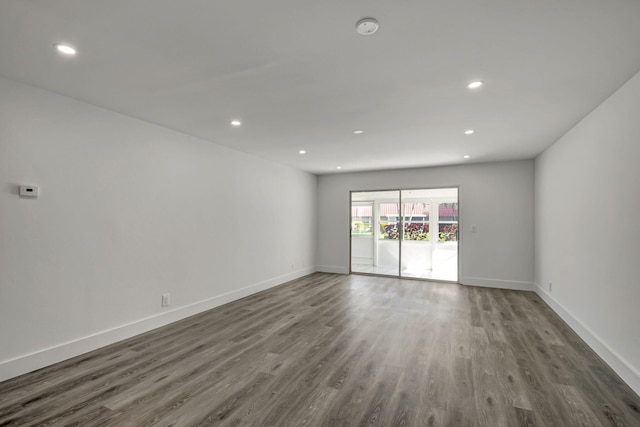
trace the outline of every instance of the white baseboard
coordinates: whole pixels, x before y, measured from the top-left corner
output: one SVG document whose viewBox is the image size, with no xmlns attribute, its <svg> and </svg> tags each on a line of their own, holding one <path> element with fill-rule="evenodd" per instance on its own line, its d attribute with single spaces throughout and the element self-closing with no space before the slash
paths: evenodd
<svg viewBox="0 0 640 427">
<path fill-rule="evenodd" d="M 535 291 L 590 347 L 640 396 L 640 372 L 616 352 L 603 340 L 581 321 L 575 317 L 549 293 L 536 283 Z"/>
<path fill-rule="evenodd" d="M 340 266 L 334 266 L 320 265 L 316 267 L 316 271 L 321 272 L 327 273 L 344 274 L 349 274 L 349 269 L 348 267 Z"/>
<path fill-rule="evenodd" d="M 313 266 L 279 276 L 220 295 L 213 297 L 126 324 L 48 348 L 0 362 L 0 382 L 53 364 L 97 349 L 185 318 L 281 284 L 314 273 L 317 269 Z"/>
<path fill-rule="evenodd" d="M 463 277 L 460 281 L 461 284 L 466 285 L 504 289 L 514 290 L 533 291 L 535 287 L 535 284 L 531 282 L 513 281 L 483 278 L 471 277 Z"/>
</svg>

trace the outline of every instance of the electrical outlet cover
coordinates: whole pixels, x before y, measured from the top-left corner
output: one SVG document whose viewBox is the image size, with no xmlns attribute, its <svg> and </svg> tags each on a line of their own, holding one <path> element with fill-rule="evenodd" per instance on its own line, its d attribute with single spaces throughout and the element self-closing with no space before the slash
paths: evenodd
<svg viewBox="0 0 640 427">
<path fill-rule="evenodd" d="M 162 297 L 161 303 L 162 307 L 166 307 L 170 305 L 170 294 L 163 294 Z"/>
</svg>

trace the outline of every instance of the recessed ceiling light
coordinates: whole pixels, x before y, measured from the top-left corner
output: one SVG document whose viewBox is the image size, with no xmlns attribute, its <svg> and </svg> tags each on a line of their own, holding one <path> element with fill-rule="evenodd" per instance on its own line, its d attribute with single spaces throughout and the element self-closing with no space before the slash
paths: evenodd
<svg viewBox="0 0 640 427">
<path fill-rule="evenodd" d="M 470 129 L 466 130 L 464 132 L 465 135 L 470 135 L 474 133 L 474 130 Z"/>
<path fill-rule="evenodd" d="M 306 150 L 299 150 L 299 151 L 298 153 L 302 155 L 306 154 Z"/>
<path fill-rule="evenodd" d="M 379 27 L 379 23 L 376 19 L 372 18 L 363 18 L 356 23 L 356 29 L 359 34 L 364 35 L 370 35 L 376 32 Z"/>
<path fill-rule="evenodd" d="M 54 46 L 57 51 L 64 54 L 69 55 L 75 55 L 77 54 L 77 50 L 71 46 L 64 44 L 55 44 Z"/>
<path fill-rule="evenodd" d="M 337 166 L 336 169 L 341 170 L 342 168 L 342 166 Z"/>
<path fill-rule="evenodd" d="M 357 129 L 352 131 L 354 132 L 352 133 L 359 135 L 359 134 L 363 134 L 365 132 L 361 129 Z"/>
<path fill-rule="evenodd" d="M 464 155 L 463 158 L 465 159 L 469 159 L 470 157 L 470 155 Z"/>
<path fill-rule="evenodd" d="M 482 86 L 485 83 L 482 81 L 473 81 L 467 84 L 467 88 L 472 89 L 478 88 Z"/>
<path fill-rule="evenodd" d="M 230 123 L 232 126 L 237 127 L 241 126 L 241 121 L 237 120 L 232 120 Z"/>
</svg>

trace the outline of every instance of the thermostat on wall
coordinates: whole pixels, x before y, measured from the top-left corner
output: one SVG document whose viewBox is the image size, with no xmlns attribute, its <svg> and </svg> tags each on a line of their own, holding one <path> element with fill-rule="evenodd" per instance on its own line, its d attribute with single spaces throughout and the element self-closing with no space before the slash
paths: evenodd
<svg viewBox="0 0 640 427">
<path fill-rule="evenodd" d="M 39 193 L 39 188 L 36 186 L 25 185 L 21 185 L 19 191 L 20 197 L 37 198 Z"/>
</svg>

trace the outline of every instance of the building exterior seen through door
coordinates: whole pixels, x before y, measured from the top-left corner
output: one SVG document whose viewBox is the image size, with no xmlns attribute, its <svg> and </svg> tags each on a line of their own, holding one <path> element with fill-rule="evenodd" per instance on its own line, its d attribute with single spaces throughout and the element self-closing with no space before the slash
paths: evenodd
<svg viewBox="0 0 640 427">
<path fill-rule="evenodd" d="M 351 225 L 350 229 L 351 247 L 351 272 L 458 282 L 458 225 L 459 217 L 458 188 L 441 188 L 439 189 L 422 189 L 355 192 L 351 192 Z"/>
</svg>

